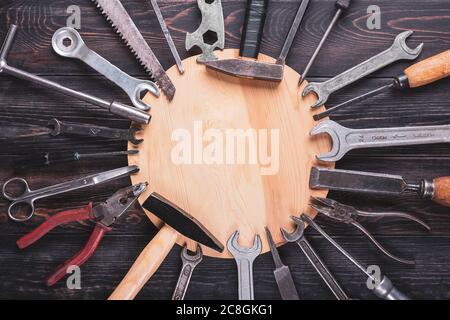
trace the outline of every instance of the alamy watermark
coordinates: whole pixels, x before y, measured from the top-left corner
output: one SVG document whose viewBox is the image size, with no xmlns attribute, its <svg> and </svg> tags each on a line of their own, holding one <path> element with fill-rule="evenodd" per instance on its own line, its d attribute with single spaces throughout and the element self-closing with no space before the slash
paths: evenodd
<svg viewBox="0 0 450 320">
<path fill-rule="evenodd" d="M 73 290 L 80 290 L 81 288 L 81 270 L 79 266 L 75 265 L 72 265 L 67 268 L 66 273 L 71 275 L 67 278 L 66 283 L 66 285 L 68 289 Z"/>
<path fill-rule="evenodd" d="M 278 129 L 226 129 L 222 130 L 214 128 L 209 128 L 205 130 L 203 121 L 194 121 L 193 133 L 185 128 L 180 128 L 173 131 L 171 138 L 176 144 L 172 149 L 171 156 L 172 162 L 177 165 L 260 165 L 260 175 L 275 175 L 279 172 L 280 158 L 280 135 Z"/>
<path fill-rule="evenodd" d="M 79 6 L 75 5 L 70 5 L 67 9 L 66 11 L 69 16 L 66 22 L 66 26 L 69 27 L 80 30 L 81 28 L 81 10 Z"/>
<path fill-rule="evenodd" d="M 366 25 L 369 30 L 380 30 L 381 28 L 381 10 L 379 6 L 377 5 L 370 5 L 367 9 L 367 13 L 370 15 L 367 20 Z"/>
</svg>

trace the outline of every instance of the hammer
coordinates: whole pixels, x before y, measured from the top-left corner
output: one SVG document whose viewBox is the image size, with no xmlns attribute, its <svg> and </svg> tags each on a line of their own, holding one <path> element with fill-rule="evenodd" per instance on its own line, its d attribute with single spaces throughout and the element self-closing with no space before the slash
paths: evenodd
<svg viewBox="0 0 450 320">
<path fill-rule="evenodd" d="M 142 206 L 151 212 L 165 223 L 158 233 L 141 253 L 127 274 L 109 298 L 109 300 L 133 300 L 146 283 L 157 270 L 175 244 L 178 237 L 182 235 L 219 252 L 223 252 L 224 246 L 197 220 L 185 211 L 162 196 L 156 193 L 152 193 Z"/>
</svg>

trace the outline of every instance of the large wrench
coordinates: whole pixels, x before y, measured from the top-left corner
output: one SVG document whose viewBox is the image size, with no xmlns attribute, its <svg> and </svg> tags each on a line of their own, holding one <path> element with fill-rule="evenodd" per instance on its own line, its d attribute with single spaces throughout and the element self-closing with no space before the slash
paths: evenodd
<svg viewBox="0 0 450 320">
<path fill-rule="evenodd" d="M 157 97 L 160 95 L 158 87 L 151 81 L 141 80 L 130 76 L 112 64 L 104 58 L 92 50 L 87 47 L 81 36 L 75 29 L 68 27 L 63 27 L 55 32 L 52 39 L 52 45 L 55 52 L 59 55 L 65 57 L 79 59 L 114 83 L 125 91 L 136 108 L 146 111 L 152 108 L 142 100 L 147 92 L 150 92 Z"/>
<path fill-rule="evenodd" d="M 188 252 L 187 247 L 184 247 L 181 254 L 182 263 L 182 267 L 178 281 L 174 292 L 171 300 L 183 300 L 187 291 L 188 286 L 193 272 L 196 266 L 203 260 L 203 256 L 201 248 L 198 244 L 195 255 L 190 255 Z"/>
<path fill-rule="evenodd" d="M 312 136 L 326 133 L 331 137 L 332 143 L 332 147 L 331 152 L 317 156 L 320 161 L 334 162 L 340 160 L 351 150 L 363 148 L 370 148 L 419 145 L 427 144 L 444 143 L 450 142 L 450 125 L 403 127 L 364 129 L 350 129 L 342 126 L 335 122 L 330 120 L 326 120 L 317 125 L 311 132 Z"/>
<path fill-rule="evenodd" d="M 409 48 L 405 40 L 414 32 L 410 30 L 399 34 L 395 39 L 391 47 L 379 54 L 342 73 L 331 79 L 321 83 L 312 82 L 306 86 L 302 94 L 304 97 L 313 91 L 317 95 L 318 101 L 310 108 L 316 108 L 326 103 L 326 102 L 331 94 L 355 82 L 376 71 L 381 69 L 394 62 L 401 60 L 413 60 L 417 58 L 422 51 L 424 44 L 422 43 L 414 49 Z"/>
<path fill-rule="evenodd" d="M 283 229 L 281 230 L 284 237 L 288 242 L 296 242 L 304 254 L 305 254 L 309 261 L 326 284 L 338 300 L 348 300 L 349 298 L 340 286 L 337 281 L 331 273 L 324 263 L 317 254 L 313 248 L 307 240 L 304 234 L 305 229 L 304 222 L 300 218 L 296 217 L 291 217 L 296 225 L 296 229 L 293 233 L 289 233 Z"/>
<path fill-rule="evenodd" d="M 254 242 L 253 248 L 242 248 L 238 243 L 239 231 L 235 231 L 228 241 L 227 244 L 227 248 L 236 260 L 238 271 L 239 296 L 239 300 L 254 300 L 253 273 L 253 263 L 257 256 L 258 257 L 261 252 L 262 248 L 262 242 L 260 236 L 256 235 Z"/>
</svg>

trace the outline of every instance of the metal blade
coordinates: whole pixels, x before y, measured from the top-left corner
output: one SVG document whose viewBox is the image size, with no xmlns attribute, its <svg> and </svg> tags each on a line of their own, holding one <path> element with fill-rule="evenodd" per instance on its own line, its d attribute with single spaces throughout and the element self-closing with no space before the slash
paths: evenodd
<svg viewBox="0 0 450 320">
<path fill-rule="evenodd" d="M 144 208 L 152 213 L 165 223 L 173 228 L 181 234 L 195 241 L 211 248 L 219 252 L 223 252 L 224 247 L 199 221 L 182 209 L 160 195 L 156 193 L 152 193 L 143 205 Z"/>
<path fill-rule="evenodd" d="M 283 65 L 267 63 L 249 60 L 237 59 L 225 59 L 223 60 L 209 61 L 205 63 L 207 67 L 220 72 L 234 76 L 243 78 L 272 81 L 281 81 L 283 78 Z"/>
<path fill-rule="evenodd" d="M 170 100 L 172 100 L 176 90 L 173 84 L 156 57 L 129 15 L 119 0 L 91 0 L 96 4 L 116 31 L 119 34 L 136 57 L 154 79 L 157 84 Z"/>
<path fill-rule="evenodd" d="M 408 185 L 402 177 L 397 175 L 382 174 L 354 171 L 320 168 L 313 167 L 311 172 L 310 179 L 310 188 L 315 189 L 327 189 L 341 191 L 387 195 L 399 195 L 406 191 L 416 191 L 414 186 Z"/>
</svg>

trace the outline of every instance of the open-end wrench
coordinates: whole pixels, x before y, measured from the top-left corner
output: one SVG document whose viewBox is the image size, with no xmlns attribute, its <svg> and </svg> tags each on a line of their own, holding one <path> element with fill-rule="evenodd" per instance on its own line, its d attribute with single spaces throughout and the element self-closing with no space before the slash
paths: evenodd
<svg viewBox="0 0 450 320">
<path fill-rule="evenodd" d="M 160 94 L 158 87 L 152 81 L 142 80 L 132 77 L 127 74 L 88 47 L 83 40 L 81 36 L 75 29 L 68 27 L 64 27 L 57 30 L 54 34 L 52 40 L 52 47 L 57 54 L 63 57 L 79 59 L 101 74 L 121 88 L 126 92 L 135 107 L 147 111 L 152 107 L 142 100 L 147 92 L 150 92 L 158 98 Z"/>
<path fill-rule="evenodd" d="M 296 242 L 302 251 L 306 256 L 317 272 L 335 296 L 339 300 L 348 300 L 349 298 L 340 286 L 337 281 L 320 258 L 307 240 L 304 234 L 305 229 L 304 222 L 300 218 L 296 217 L 291 217 L 296 225 L 296 229 L 292 234 L 283 229 L 281 230 L 284 237 L 288 242 Z"/>
<path fill-rule="evenodd" d="M 253 263 L 256 258 L 260 255 L 262 248 L 262 242 L 260 236 L 256 235 L 253 246 L 252 248 L 242 248 L 238 243 L 239 231 L 235 231 L 228 241 L 227 244 L 227 248 L 236 260 L 238 270 L 239 296 L 239 300 L 254 300 L 253 273 Z"/>
<path fill-rule="evenodd" d="M 310 108 L 316 108 L 325 104 L 331 94 L 355 82 L 376 71 L 381 69 L 394 62 L 401 60 L 413 60 L 417 58 L 422 51 L 424 44 L 422 43 L 414 49 L 409 48 L 405 40 L 414 32 L 410 30 L 401 33 L 396 37 L 391 47 L 379 54 L 342 73 L 331 79 L 321 83 L 312 82 L 306 86 L 302 94 L 304 97 L 313 91 L 317 95 L 318 101 Z"/>
<path fill-rule="evenodd" d="M 315 127 L 311 132 L 312 136 L 326 133 L 331 137 L 332 143 L 332 147 L 331 152 L 317 156 L 318 160 L 332 162 L 342 159 L 349 151 L 356 149 L 369 148 L 405 146 L 444 143 L 450 142 L 450 125 L 427 126 L 407 127 L 378 128 L 368 129 L 350 129 L 342 126 L 331 120 L 325 120 Z"/>
<path fill-rule="evenodd" d="M 181 254 L 182 263 L 182 267 L 178 281 L 174 292 L 171 300 L 183 300 L 185 296 L 192 274 L 196 266 L 203 260 L 203 256 L 201 248 L 198 244 L 194 255 L 189 255 L 187 247 L 184 247 Z"/>
<path fill-rule="evenodd" d="M 127 118 L 133 121 L 143 124 L 148 124 L 152 117 L 147 113 L 141 110 L 135 108 L 115 101 L 109 102 L 94 96 L 71 89 L 49 80 L 11 66 L 7 62 L 7 58 L 13 43 L 17 30 L 17 25 L 11 25 L 0 51 L 0 74 L 6 74 L 25 80 L 32 82 L 44 87 L 78 99 L 108 110 L 110 112 L 116 115 Z"/>
<path fill-rule="evenodd" d="M 84 124 L 63 122 L 56 119 L 52 119 L 48 122 L 48 126 L 51 130 L 50 135 L 57 136 L 61 134 L 69 134 L 81 136 L 95 137 L 99 137 L 111 139 L 118 140 L 128 141 L 135 145 L 140 145 L 143 141 L 142 139 L 137 139 L 135 135 L 143 129 L 139 127 L 132 127 L 129 129 L 117 129 L 105 127 Z"/>
</svg>

